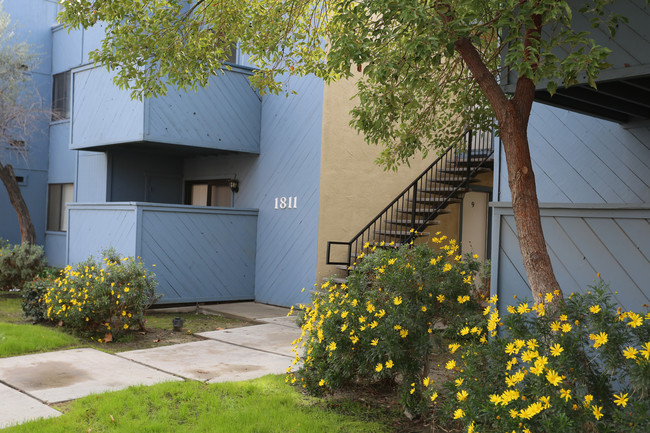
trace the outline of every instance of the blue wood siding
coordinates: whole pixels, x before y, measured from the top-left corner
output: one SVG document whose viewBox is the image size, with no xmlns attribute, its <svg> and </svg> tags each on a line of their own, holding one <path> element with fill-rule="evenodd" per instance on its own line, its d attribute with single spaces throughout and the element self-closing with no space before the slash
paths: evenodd
<svg viewBox="0 0 650 433">
<path fill-rule="evenodd" d="M 323 88 L 321 81 L 311 77 L 291 81 L 297 94 L 289 96 L 265 96 L 263 100 L 260 155 L 231 155 L 190 158 L 185 160 L 185 180 L 231 178 L 235 176 L 240 180 L 240 190 L 235 196 L 235 206 L 259 208 L 257 240 L 255 299 L 260 302 L 286 306 L 309 301 L 309 291 L 315 283 L 317 251 L 318 216 Z M 298 197 L 298 209 L 274 210 L 274 198 L 294 196 Z"/>
<path fill-rule="evenodd" d="M 129 256 L 136 256 L 136 217 L 137 210 L 135 206 L 124 204 L 110 204 L 98 205 L 73 203 L 68 206 L 67 264 L 73 264 L 85 260 L 91 255 L 99 257 L 104 249 L 112 247 L 121 254 Z"/>
<path fill-rule="evenodd" d="M 212 78 L 209 86 L 194 93 L 179 92 L 171 89 L 167 95 L 142 101 L 131 100 L 130 91 L 118 89 L 112 82 L 112 74 L 100 67 L 84 67 L 73 71 L 73 107 L 71 149 L 89 149 L 116 144 L 141 141 L 169 144 L 182 147 L 196 147 L 217 150 L 237 151 L 255 153 L 259 152 L 261 104 L 260 96 L 252 89 L 248 80 L 249 73 L 242 70 L 226 71 L 224 75 Z"/>
<path fill-rule="evenodd" d="M 92 67 L 73 71 L 73 93 L 71 149 L 85 149 L 100 145 L 139 141 L 143 140 L 144 110 L 144 102 L 131 100 L 129 91 L 119 89 L 113 85 L 111 75 L 106 69 L 99 67 Z"/>
<path fill-rule="evenodd" d="M 650 11 L 645 0 L 627 0 L 614 2 L 605 9 L 627 18 L 627 22 L 620 20 L 617 26 L 615 38 L 611 37 L 607 29 L 593 29 L 590 21 L 582 14 L 578 13 L 578 9 L 584 2 L 572 1 L 573 6 L 575 7 L 572 24 L 575 30 L 589 32 L 596 44 L 609 48 L 612 52 L 606 60 L 613 66 L 601 72 L 598 79 L 604 81 L 627 77 L 645 75 L 650 74 L 650 25 Z M 516 81 L 516 74 L 512 71 L 505 76 L 507 82 L 502 84 L 513 92 Z M 587 83 L 587 76 L 582 72 L 576 77 L 579 83 Z M 546 83 L 539 83 L 537 88 L 545 88 Z M 548 38 L 548 28 L 544 33 Z"/>
<path fill-rule="evenodd" d="M 77 151 L 78 156 L 77 175 L 75 186 L 75 202 L 104 202 L 107 198 L 107 175 L 108 165 L 106 153 L 100 152 L 95 152 Z"/>
<path fill-rule="evenodd" d="M 69 210 L 68 265 L 84 260 L 91 254 L 97 257 L 103 249 L 112 246 L 122 255 L 139 256 L 150 270 L 156 274 L 159 285 L 156 291 L 163 296 L 159 303 L 178 303 L 245 300 L 254 299 L 257 219 L 257 211 L 226 208 L 215 208 L 173 205 L 158 205 L 147 203 L 100 203 L 96 204 L 72 204 Z"/>
<path fill-rule="evenodd" d="M 146 113 L 145 139 L 149 141 L 174 144 L 184 146 L 192 146 L 255 153 L 259 153 L 260 135 L 261 100 L 256 91 L 252 89 L 248 80 L 250 74 L 234 70 L 210 79 L 209 86 L 196 92 L 185 92 L 170 88 L 166 96 L 147 100 L 148 106 Z"/>
<path fill-rule="evenodd" d="M 568 111 L 539 104 L 534 104 L 529 126 L 529 142 L 539 201 L 553 203 L 650 203 L 650 131 L 648 127 L 627 128 L 615 123 Z M 497 165 L 495 183 L 497 201 L 511 201 L 505 161 L 502 148 L 498 159 L 502 168 Z"/>
<path fill-rule="evenodd" d="M 163 295 L 159 303 L 249 300 L 254 300 L 257 212 L 226 209 L 187 207 L 167 207 L 153 206 L 142 208 L 141 235 L 139 254 L 148 266 L 156 264 L 152 271 L 156 273 L 159 283 L 158 292 Z"/>
<path fill-rule="evenodd" d="M 635 309 L 650 302 L 650 220 L 650 206 L 616 206 L 606 205 L 600 208 L 583 206 L 571 207 L 543 207 L 541 211 L 543 228 L 553 267 L 557 278 L 566 296 L 573 292 L 583 292 L 593 283 L 598 272 L 605 282 L 609 282 L 617 300 L 624 308 Z M 502 301 L 509 304 L 515 294 L 519 296 L 529 294 L 527 281 L 521 257 L 511 208 L 498 206 L 494 210 L 500 244 L 493 247 L 493 257 L 499 257 L 494 262 L 498 268 L 492 283 Z"/>
</svg>

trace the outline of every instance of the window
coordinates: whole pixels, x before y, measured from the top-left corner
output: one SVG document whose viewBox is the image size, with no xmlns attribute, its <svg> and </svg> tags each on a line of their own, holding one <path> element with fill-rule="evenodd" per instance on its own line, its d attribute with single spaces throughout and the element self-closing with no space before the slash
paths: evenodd
<svg viewBox="0 0 650 433">
<path fill-rule="evenodd" d="M 48 184 L 48 207 L 47 230 L 52 231 L 67 231 L 67 208 L 66 203 L 73 202 L 73 193 L 74 189 L 72 183 L 68 183 L 64 184 Z"/>
<path fill-rule="evenodd" d="M 235 64 L 237 64 L 237 43 L 233 43 L 229 46 L 229 50 L 226 50 L 227 58 L 224 62 Z"/>
<path fill-rule="evenodd" d="M 185 203 L 190 205 L 201 206 L 207 206 L 232 207 L 232 192 L 229 185 L 229 180 L 224 179 L 219 180 L 197 181 L 186 182 L 186 196 Z"/>
<path fill-rule="evenodd" d="M 71 101 L 70 76 L 70 71 L 66 72 L 53 75 L 52 111 L 52 120 L 54 121 L 66 119 L 70 118 Z"/>
</svg>

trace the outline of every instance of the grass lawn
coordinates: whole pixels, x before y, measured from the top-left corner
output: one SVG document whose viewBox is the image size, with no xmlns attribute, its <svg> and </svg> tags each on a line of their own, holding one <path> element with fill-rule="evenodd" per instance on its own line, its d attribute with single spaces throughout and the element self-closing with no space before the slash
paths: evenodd
<svg viewBox="0 0 650 433">
<path fill-rule="evenodd" d="M 390 431 L 379 419 L 386 419 L 382 415 L 368 412 L 361 404 L 353 403 L 353 408 L 348 405 L 344 414 L 327 406 L 323 400 L 307 397 L 285 383 L 283 376 L 267 376 L 253 381 L 213 384 L 209 385 L 198 382 L 171 382 L 148 387 L 134 387 L 126 390 L 86 397 L 58 407 L 66 412 L 58 418 L 36 421 L 3 430 L 7 433 L 28 432 L 48 433 L 89 432 L 168 432 L 172 433 L 193 432 L 228 433 L 265 432 L 318 432 L 379 433 Z"/>
</svg>

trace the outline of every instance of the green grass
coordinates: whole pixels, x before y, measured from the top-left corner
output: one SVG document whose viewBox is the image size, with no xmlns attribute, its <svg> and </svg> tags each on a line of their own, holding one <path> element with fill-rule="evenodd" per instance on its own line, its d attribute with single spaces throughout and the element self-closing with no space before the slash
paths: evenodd
<svg viewBox="0 0 650 433">
<path fill-rule="evenodd" d="M 5 293 L 0 292 L 0 322 L 13 323 L 24 323 L 25 319 L 22 310 L 22 299 L 18 295 Z"/>
<path fill-rule="evenodd" d="M 304 396 L 294 388 L 285 384 L 283 376 L 267 376 L 253 381 L 215 384 L 209 385 L 198 382 L 181 382 L 165 383 L 148 387 L 134 387 L 126 390 L 86 397 L 75 401 L 65 406 L 66 413 L 58 418 L 36 421 L 3 430 L 7 433 L 29 432 L 48 433 L 89 432 L 121 432 L 158 433 L 167 432 L 266 433 L 317 432 L 380 433 L 389 430 L 383 425 L 366 419 L 362 416 L 344 415 L 328 409 L 321 400 Z"/>
<path fill-rule="evenodd" d="M 29 353 L 48 351 L 78 344 L 78 339 L 57 330 L 35 325 L 22 325 L 6 323 L 0 323 L 0 357 L 14 356 Z"/>
</svg>

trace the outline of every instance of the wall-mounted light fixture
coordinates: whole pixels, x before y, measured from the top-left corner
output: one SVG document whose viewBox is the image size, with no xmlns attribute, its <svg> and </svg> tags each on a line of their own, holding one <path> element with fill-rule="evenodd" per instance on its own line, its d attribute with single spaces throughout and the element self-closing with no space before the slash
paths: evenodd
<svg viewBox="0 0 650 433">
<path fill-rule="evenodd" d="M 239 181 L 235 178 L 229 180 L 229 186 L 231 190 L 233 193 L 237 193 L 239 190 Z"/>
</svg>

